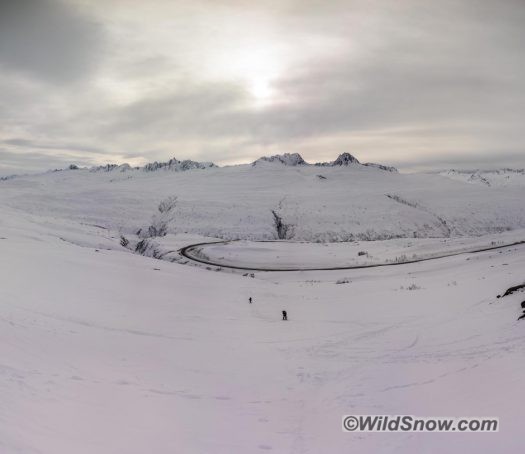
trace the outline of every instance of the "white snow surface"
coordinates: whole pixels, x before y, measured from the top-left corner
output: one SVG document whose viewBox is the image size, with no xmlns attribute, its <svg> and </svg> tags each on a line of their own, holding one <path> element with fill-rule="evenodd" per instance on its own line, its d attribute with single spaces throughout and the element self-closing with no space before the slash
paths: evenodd
<svg viewBox="0 0 525 454">
<path fill-rule="evenodd" d="M 328 258 L 314 251 L 324 247 L 342 261 L 365 247 L 374 260 L 389 260 L 401 253 L 422 254 L 520 239 L 525 214 L 520 191 L 515 188 L 490 188 L 451 181 L 440 176 L 402 175 L 359 166 L 344 168 L 288 168 L 276 175 L 272 162 L 258 169 L 247 166 L 171 173 L 62 171 L 0 182 L 0 374 L 0 452 L 8 454 L 117 453 L 361 453 L 522 452 L 525 322 L 517 322 L 524 291 L 497 299 L 508 287 L 525 283 L 525 245 L 398 266 L 358 270 L 258 273 L 252 276 L 135 255 L 119 244 L 121 233 L 136 241 L 131 232 L 150 223 L 160 201 L 178 195 L 174 218 L 166 237 L 153 239 L 165 250 L 224 237 L 273 239 L 271 209 L 296 222 L 295 236 L 304 239 L 339 239 L 373 229 L 375 233 L 408 234 L 417 231 L 420 238 L 327 245 L 272 243 L 272 256 L 291 247 L 295 256 Z M 341 416 L 347 414 L 407 414 L 421 416 L 497 416 L 501 425 L 499 433 L 348 434 L 341 431 Z M 260 260 L 259 243 L 244 243 L 243 260 Z M 282 309 L 288 310 L 289 321 L 280 321 Z M 384 195 L 391 194 L 414 205 L 399 202 Z M 492 233 L 486 237 L 452 237 Z"/>
<path fill-rule="evenodd" d="M 489 170 L 476 170 L 472 171 L 458 170 L 448 170 L 439 173 L 441 175 L 457 181 L 463 181 L 469 183 L 478 184 L 490 187 L 518 187 L 525 188 L 525 169 L 515 169 L 503 168 L 505 169 Z"/>
<path fill-rule="evenodd" d="M 326 242 L 387 239 L 401 237 L 422 237 L 475 236 L 502 232 L 525 227 L 525 207 L 522 187 L 491 188 L 454 181 L 439 175 L 410 175 L 394 173 L 360 165 L 329 167 L 305 166 L 290 167 L 274 162 L 264 162 L 254 167 L 249 165 L 191 170 L 183 172 L 146 172 L 139 170 L 96 172 L 85 170 L 68 170 L 0 181 L 0 203 L 27 212 L 44 216 L 65 218 L 131 234 L 150 225 L 159 203 L 170 196 L 178 197 L 174 218 L 168 227 L 170 234 L 187 233 L 226 239 L 268 240 L 277 238 L 272 209 L 290 226 L 286 239 Z"/>
<path fill-rule="evenodd" d="M 245 267 L 247 269 L 258 268 L 262 270 L 278 269 L 283 270 L 368 266 L 383 264 L 402 263 L 471 252 L 482 249 L 498 248 L 499 246 L 521 242 L 525 240 L 525 230 L 518 230 L 501 234 L 470 238 L 465 237 L 440 239 L 435 238 L 419 239 L 398 239 L 378 241 L 362 241 L 339 243 L 317 243 L 270 241 L 266 242 L 254 242 L 243 240 L 232 242 L 210 242 L 193 248 L 190 255 L 223 266 Z M 173 250 L 173 239 L 169 237 L 156 242 L 159 251 Z"/>
</svg>

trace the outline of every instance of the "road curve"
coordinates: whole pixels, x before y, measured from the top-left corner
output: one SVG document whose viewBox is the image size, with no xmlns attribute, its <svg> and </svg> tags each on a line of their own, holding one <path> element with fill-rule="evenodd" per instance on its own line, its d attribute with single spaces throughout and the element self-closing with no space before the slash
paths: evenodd
<svg viewBox="0 0 525 454">
<path fill-rule="evenodd" d="M 191 255 L 191 251 L 195 248 L 208 245 L 227 244 L 238 240 L 229 240 L 227 241 L 205 242 L 189 245 L 182 248 L 178 251 L 180 255 L 192 261 L 208 265 L 222 268 L 249 271 L 279 272 L 316 271 L 323 271 L 346 270 L 372 268 L 403 265 L 433 260 L 466 254 L 470 254 L 500 249 L 525 244 L 525 241 L 520 241 L 500 246 L 496 246 L 446 254 L 432 257 L 410 260 L 401 262 L 346 266 L 326 267 L 310 268 L 312 267 L 296 268 L 265 268 L 247 267 L 231 265 L 227 265 L 196 257 Z M 277 241 L 257 241 L 260 242 L 279 242 Z"/>
</svg>

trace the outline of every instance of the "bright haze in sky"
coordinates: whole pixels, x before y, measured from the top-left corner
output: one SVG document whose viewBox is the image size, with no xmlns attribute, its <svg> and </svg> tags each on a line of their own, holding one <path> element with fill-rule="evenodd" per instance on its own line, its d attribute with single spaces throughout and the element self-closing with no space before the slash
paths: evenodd
<svg viewBox="0 0 525 454">
<path fill-rule="evenodd" d="M 344 151 L 352 153 L 362 160 L 390 164 L 407 171 L 420 169 L 521 167 L 525 165 L 525 0 L 338 0 L 330 1 L 296 0 L 254 1 L 230 0 L 0 0 L 0 174 L 40 171 L 75 163 L 81 165 L 128 162 L 133 165 L 174 157 L 228 164 L 248 162 L 268 153 L 300 152 L 308 162 L 331 160 Z"/>
</svg>

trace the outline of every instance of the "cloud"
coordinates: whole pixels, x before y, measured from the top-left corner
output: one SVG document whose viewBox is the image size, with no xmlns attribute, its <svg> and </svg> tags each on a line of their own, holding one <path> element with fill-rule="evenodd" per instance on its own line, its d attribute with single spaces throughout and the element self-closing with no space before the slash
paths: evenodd
<svg viewBox="0 0 525 454">
<path fill-rule="evenodd" d="M 402 1 L 388 0 L 294 1 L 247 2 L 242 0 L 147 3 L 129 0 L 89 4 L 89 10 L 79 10 L 73 1 L 61 4 L 54 0 L 24 0 L 2 4 L 12 19 L 0 25 L 0 82 L 5 89 L 0 94 L 0 141 L 10 153 L 20 152 L 20 166 L 25 160 L 23 152 L 42 152 L 51 157 L 69 151 L 114 160 L 116 156 L 151 161 L 174 156 L 224 162 L 250 161 L 263 153 L 298 151 L 311 161 L 333 159 L 338 152 L 349 151 L 366 161 L 382 161 L 409 168 L 427 163 L 434 165 L 525 165 L 523 121 L 525 114 L 525 58 L 520 44 L 525 41 L 525 2 L 517 0 L 496 3 L 486 0 Z M 250 85 L 268 65 L 270 97 L 262 101 L 250 92 Z M 81 81 L 80 89 L 68 82 Z M 31 74 L 31 81 L 17 74 Z"/>
<path fill-rule="evenodd" d="M 66 150 L 77 151 L 87 153 L 104 153 L 104 149 L 90 146 L 85 146 L 69 143 L 43 143 L 32 140 L 19 138 L 13 138 L 11 139 L 7 139 L 2 141 L 2 143 L 8 146 L 12 146 L 27 149 L 58 150 Z"/>
<path fill-rule="evenodd" d="M 56 84 L 72 82 L 85 77 L 92 72 L 98 61 L 103 41 L 103 29 L 99 24 L 83 14 L 81 10 L 70 4 L 55 0 L 3 0 L 0 4 L 0 68 L 25 73 L 37 79 Z"/>
<path fill-rule="evenodd" d="M 71 163 L 76 162 L 81 165 L 90 165 L 89 161 L 81 159 L 75 159 L 67 155 L 59 153 L 50 154 L 35 152 L 12 152 L 0 147 L 0 176 L 4 176 L 18 174 L 32 173 L 44 170 L 48 170 L 65 167 Z"/>
<path fill-rule="evenodd" d="M 108 133 L 112 135 L 119 134 L 123 135 L 154 134 L 167 138 L 184 137 L 199 135 L 208 136 L 207 131 L 211 132 L 212 136 L 220 132 L 220 128 L 214 128 L 213 122 L 220 119 L 223 115 L 227 116 L 242 104 L 244 96 L 243 90 L 230 83 L 214 83 L 199 85 L 187 83 L 178 85 L 176 90 L 172 92 L 154 93 L 150 96 L 116 109 L 112 112 L 108 126 Z M 228 135 L 231 131 L 223 131 Z"/>
<path fill-rule="evenodd" d="M 407 131 L 419 129 L 422 124 L 444 131 L 443 124 L 448 124 L 451 131 L 459 124 L 470 124 L 473 132 L 489 123 L 513 122 L 524 113 L 523 79 L 513 76 L 525 69 L 519 49 L 507 46 L 509 38 L 506 33 L 482 29 L 478 21 L 468 17 L 453 21 L 457 7 L 436 15 L 424 8 L 415 7 L 411 13 L 402 8 L 388 20 L 383 19 L 368 33 L 382 37 L 373 39 L 361 36 L 361 55 L 345 54 L 307 61 L 301 67 L 293 68 L 274 82 L 277 95 L 288 102 L 277 102 L 261 109 L 239 104 L 242 94 L 228 86 L 179 87 L 180 92 L 156 94 L 120 109 L 114 124 L 115 132 L 132 131 L 138 127 L 145 131 L 154 131 L 170 138 L 202 135 L 205 139 L 248 136 L 262 144 L 275 143 L 347 132 L 402 127 Z M 520 33 L 511 22 L 509 34 Z M 337 22 L 336 18 L 323 17 L 325 21 Z M 499 65 L 491 64 L 495 57 Z"/>
</svg>

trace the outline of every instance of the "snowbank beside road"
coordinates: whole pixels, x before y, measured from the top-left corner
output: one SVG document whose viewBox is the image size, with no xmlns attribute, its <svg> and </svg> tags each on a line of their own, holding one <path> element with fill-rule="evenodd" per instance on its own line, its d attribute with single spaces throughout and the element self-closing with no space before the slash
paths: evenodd
<svg viewBox="0 0 525 454">
<path fill-rule="evenodd" d="M 277 241 L 253 242 L 249 241 L 219 242 L 215 241 L 184 248 L 184 256 L 218 266 L 265 270 L 307 270 L 345 268 L 406 263 L 483 250 L 501 248 L 505 245 L 510 245 L 525 242 L 525 230 L 519 230 L 503 234 L 469 238 L 465 237 L 441 239 L 398 239 L 381 241 L 334 243 L 317 243 Z"/>
</svg>

